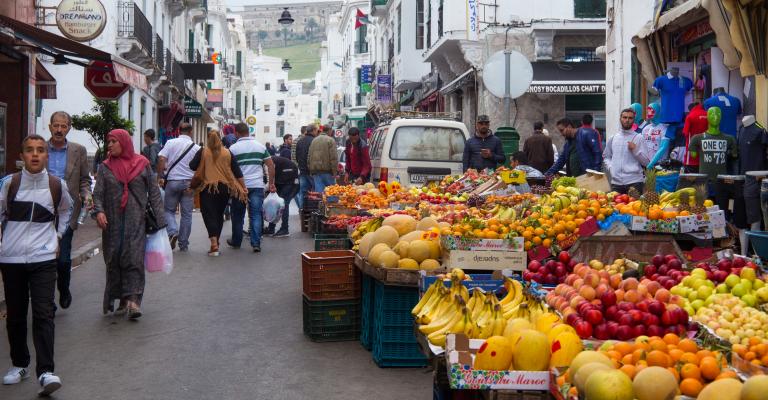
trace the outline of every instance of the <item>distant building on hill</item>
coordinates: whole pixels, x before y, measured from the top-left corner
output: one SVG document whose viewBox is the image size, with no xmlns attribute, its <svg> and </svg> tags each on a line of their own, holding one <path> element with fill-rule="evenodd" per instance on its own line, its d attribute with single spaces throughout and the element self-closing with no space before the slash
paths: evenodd
<svg viewBox="0 0 768 400">
<path fill-rule="evenodd" d="M 292 3 L 286 5 L 284 1 L 274 0 L 274 4 L 268 5 L 260 5 L 244 6 L 243 11 L 239 12 L 242 16 L 247 34 L 248 47 L 254 50 L 261 44 L 262 48 L 271 48 L 297 44 L 323 41 L 329 16 L 341 10 L 342 0 L 331 0 L 324 2 Z M 293 24 L 286 26 L 281 25 L 278 20 L 286 7 L 294 20 Z"/>
</svg>

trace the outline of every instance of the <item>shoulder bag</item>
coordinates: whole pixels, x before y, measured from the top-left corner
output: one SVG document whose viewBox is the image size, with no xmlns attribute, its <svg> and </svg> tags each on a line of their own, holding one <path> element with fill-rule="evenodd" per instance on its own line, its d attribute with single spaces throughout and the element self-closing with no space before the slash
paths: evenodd
<svg viewBox="0 0 768 400">
<path fill-rule="evenodd" d="M 178 159 L 174 161 L 174 162 L 168 169 L 163 178 L 163 187 L 164 189 L 167 182 L 167 179 L 173 169 L 187 154 L 195 145 L 194 141 L 193 143 L 188 146 Z"/>
</svg>

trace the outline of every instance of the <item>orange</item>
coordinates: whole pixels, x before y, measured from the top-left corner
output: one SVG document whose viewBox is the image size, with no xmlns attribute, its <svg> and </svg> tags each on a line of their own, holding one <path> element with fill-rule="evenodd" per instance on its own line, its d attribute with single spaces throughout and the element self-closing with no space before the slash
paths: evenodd
<svg viewBox="0 0 768 400">
<path fill-rule="evenodd" d="M 650 349 L 653 350 L 657 350 L 665 352 L 667 351 L 667 343 L 664 341 L 660 339 L 651 339 L 649 342 Z"/>
<path fill-rule="evenodd" d="M 625 365 L 630 365 L 634 364 L 633 355 L 631 354 L 627 354 L 622 357 L 620 362 Z"/>
<path fill-rule="evenodd" d="M 768 355 L 766 355 L 761 358 L 761 362 L 764 366 L 768 366 Z"/>
<path fill-rule="evenodd" d="M 695 353 L 699 350 L 698 347 L 694 341 L 686 338 L 679 341 L 678 345 L 678 349 L 679 348 L 685 352 Z"/>
<path fill-rule="evenodd" d="M 696 398 L 703 388 L 703 384 L 698 380 L 690 378 L 681 380 L 683 381 L 680 384 L 680 390 L 682 394 L 688 396 Z"/>
<path fill-rule="evenodd" d="M 744 356 L 743 358 L 747 361 L 751 361 L 755 359 L 756 359 L 756 353 L 751 351 L 748 351 Z"/>
<path fill-rule="evenodd" d="M 696 354 L 700 361 L 701 360 L 706 357 L 714 357 L 714 352 L 713 354 L 710 350 L 702 349 L 703 350 L 699 350 Z"/>
<path fill-rule="evenodd" d="M 614 350 L 619 351 L 621 354 L 625 355 L 630 353 L 633 351 L 633 347 L 630 343 L 624 342 L 617 342 L 613 347 Z"/>
<path fill-rule="evenodd" d="M 701 359 L 699 366 L 701 374 L 705 379 L 709 380 L 713 380 L 721 373 L 721 369 L 719 364 L 717 360 L 713 357 L 708 356 Z"/>
<path fill-rule="evenodd" d="M 762 343 L 755 346 L 753 346 L 753 350 L 757 355 L 758 357 L 762 357 L 768 354 L 768 344 Z"/>
<path fill-rule="evenodd" d="M 668 334 L 664 335 L 663 339 L 667 344 L 672 345 L 678 345 L 680 339 L 677 334 L 670 333 L 666 333 Z"/>
<path fill-rule="evenodd" d="M 640 361 L 642 360 L 646 360 L 646 355 L 645 350 L 641 349 L 643 348 L 639 348 L 635 350 L 634 350 L 632 354 L 632 359 L 634 364 L 636 364 Z"/>
<path fill-rule="evenodd" d="M 669 356 L 662 351 L 658 350 L 651 350 L 646 356 L 646 360 L 649 366 L 657 366 L 667 368 L 670 364 Z"/>
<path fill-rule="evenodd" d="M 680 370 L 680 375 L 683 379 L 692 378 L 697 380 L 701 380 L 701 372 L 698 366 L 694 364 L 689 363 L 682 366 Z"/>
<path fill-rule="evenodd" d="M 725 370 L 719 374 L 715 379 L 715 380 L 726 379 L 738 379 L 737 373 L 731 370 Z"/>
<path fill-rule="evenodd" d="M 533 244 L 537 246 L 541 244 L 542 242 L 542 240 L 540 236 L 534 236 L 532 240 Z"/>
<path fill-rule="evenodd" d="M 619 352 L 615 350 L 610 350 L 606 352 L 606 355 L 613 360 L 619 361 L 620 360 L 621 360 L 623 355 Z"/>
<path fill-rule="evenodd" d="M 680 380 L 680 375 L 678 370 L 674 367 L 668 367 L 667 370 L 671 372 L 669 373 L 672 373 L 678 383 Z"/>
<path fill-rule="evenodd" d="M 676 348 L 674 349 L 669 350 L 668 354 L 673 362 L 678 362 L 684 353 L 682 350 Z"/>
<path fill-rule="evenodd" d="M 762 343 L 762 339 L 754 336 L 749 338 L 749 347 L 758 345 Z"/>
<path fill-rule="evenodd" d="M 562 242 L 566 240 L 567 236 L 565 234 L 561 233 L 559 233 L 558 235 L 557 233 L 556 239 L 558 242 Z"/>
<path fill-rule="evenodd" d="M 542 241 L 542 245 L 546 248 L 550 248 L 551 246 L 551 239 L 547 238 Z"/>
<path fill-rule="evenodd" d="M 631 379 L 633 379 L 637 371 L 635 366 L 630 364 L 626 364 L 619 368 L 619 370 L 623 372 Z"/>
<path fill-rule="evenodd" d="M 734 344 L 732 347 L 732 351 L 737 354 L 743 358 L 746 353 L 748 350 L 747 346 L 739 344 Z"/>
</svg>

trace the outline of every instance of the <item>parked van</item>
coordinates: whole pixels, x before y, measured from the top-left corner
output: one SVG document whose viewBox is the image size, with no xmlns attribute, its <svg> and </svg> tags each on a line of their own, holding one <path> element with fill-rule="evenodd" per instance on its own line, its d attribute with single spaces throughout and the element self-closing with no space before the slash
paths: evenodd
<svg viewBox="0 0 768 400">
<path fill-rule="evenodd" d="M 382 181 L 398 181 L 405 186 L 422 185 L 431 181 L 438 181 L 450 174 L 461 174 L 463 168 L 462 161 L 465 142 L 471 136 L 464 123 L 454 120 L 407 118 L 395 118 L 375 128 L 369 143 L 369 149 L 372 166 L 371 180 L 375 182 Z"/>
</svg>

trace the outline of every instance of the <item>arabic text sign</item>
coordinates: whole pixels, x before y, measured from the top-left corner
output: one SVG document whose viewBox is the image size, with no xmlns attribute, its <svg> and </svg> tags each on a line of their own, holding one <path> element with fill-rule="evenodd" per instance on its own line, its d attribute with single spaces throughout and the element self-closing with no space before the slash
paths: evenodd
<svg viewBox="0 0 768 400">
<path fill-rule="evenodd" d="M 377 100 L 383 103 L 388 103 L 392 102 L 392 76 L 387 74 L 377 75 Z"/>
<path fill-rule="evenodd" d="M 94 97 L 103 100 L 116 100 L 128 89 L 129 85 L 119 81 L 113 68 L 113 64 L 101 61 L 93 61 L 85 69 L 85 86 Z"/>
<path fill-rule="evenodd" d="M 184 101 L 185 112 L 185 116 L 193 118 L 198 118 L 202 116 L 202 105 L 194 99 L 186 95 Z"/>
<path fill-rule="evenodd" d="M 106 11 L 102 3 L 98 0 L 62 0 L 58 6 L 56 12 L 56 22 L 59 29 L 64 35 L 70 39 L 78 41 L 89 41 L 99 36 L 103 30 L 107 22 Z"/>
</svg>

